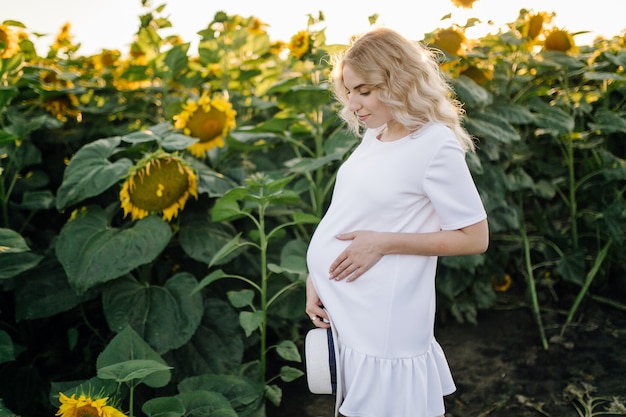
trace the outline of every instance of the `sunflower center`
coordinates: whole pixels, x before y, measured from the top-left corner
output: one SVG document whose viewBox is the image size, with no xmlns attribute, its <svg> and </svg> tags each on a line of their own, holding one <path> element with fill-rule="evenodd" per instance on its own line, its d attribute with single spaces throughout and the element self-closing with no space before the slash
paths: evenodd
<svg viewBox="0 0 626 417">
<path fill-rule="evenodd" d="M 462 46 L 464 40 L 463 35 L 454 30 L 448 30 L 444 30 L 438 33 L 436 39 L 434 43 L 436 46 L 453 55 L 460 55 L 462 52 L 461 46 Z"/>
<path fill-rule="evenodd" d="M 134 186 L 130 191 L 130 202 L 137 207 L 150 212 L 156 212 L 163 211 L 176 204 L 182 196 L 184 196 L 189 187 L 189 180 L 187 171 L 180 166 L 177 161 L 169 159 L 160 159 L 151 162 L 143 168 L 136 172 L 134 179 Z"/>
<path fill-rule="evenodd" d="M 563 31 L 554 31 L 546 38 L 545 43 L 545 47 L 550 50 L 559 51 L 563 52 L 567 51 L 572 47 L 572 43 L 571 43 L 567 33 Z"/>
<path fill-rule="evenodd" d="M 77 407 L 75 415 L 77 417 L 99 417 L 99 410 L 94 407 L 90 405 L 85 405 L 81 407 Z"/>
<path fill-rule="evenodd" d="M 207 113 L 200 108 L 190 117 L 187 127 L 190 130 L 191 136 L 198 138 L 202 142 L 207 142 L 216 138 L 222 134 L 225 127 L 226 119 L 226 114 L 213 106 Z"/>
</svg>

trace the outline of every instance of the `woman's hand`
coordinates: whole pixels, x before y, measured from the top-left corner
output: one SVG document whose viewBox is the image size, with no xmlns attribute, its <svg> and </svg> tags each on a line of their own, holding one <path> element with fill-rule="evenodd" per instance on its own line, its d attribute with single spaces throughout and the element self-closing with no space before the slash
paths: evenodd
<svg viewBox="0 0 626 417">
<path fill-rule="evenodd" d="M 315 289 L 311 280 L 310 276 L 308 276 L 306 282 L 306 312 L 314 325 L 321 328 L 330 328 L 329 318 Z"/>
<path fill-rule="evenodd" d="M 382 234 L 370 231 L 356 231 L 339 235 L 335 238 L 342 240 L 352 240 L 350 244 L 337 258 L 332 264 L 329 271 L 330 279 L 340 280 L 347 279 L 348 282 L 354 281 L 373 266 L 382 258 L 383 254 L 379 248 L 379 244 Z"/>
</svg>

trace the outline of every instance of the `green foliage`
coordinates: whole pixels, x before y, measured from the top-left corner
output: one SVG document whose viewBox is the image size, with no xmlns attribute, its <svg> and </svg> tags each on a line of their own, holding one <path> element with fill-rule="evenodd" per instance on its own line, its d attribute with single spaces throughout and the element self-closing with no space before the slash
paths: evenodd
<svg viewBox="0 0 626 417">
<path fill-rule="evenodd" d="M 307 243 L 330 200 L 336 169 L 358 142 L 341 124 L 328 87 L 327 55 L 342 47 L 326 45 L 321 19 L 310 18 L 305 32 L 309 44 L 285 46 L 271 41 L 256 19 L 218 13 L 201 33 L 197 52 L 173 36 L 162 37 L 162 29 L 170 27 L 159 6 L 140 17 L 138 30 L 127 56 L 115 50 L 83 58 L 70 40 L 53 44 L 45 57 L 37 54 L 28 38 L 22 38 L 14 54 L 0 59 L 0 398 L 0 415 L 7 407 L 26 415 L 49 413 L 58 405 L 58 393 L 92 392 L 116 398 L 133 415 L 168 417 L 193 415 L 261 417 L 267 402 L 280 406 L 283 385 L 303 376 L 301 352 L 303 331 L 311 324 L 303 313 Z M 480 310 L 521 300 L 533 310 L 544 346 L 548 344 L 543 311 L 554 306 L 565 313 L 556 324 L 562 337 L 591 293 L 624 291 L 626 220 L 624 142 L 626 127 L 623 39 L 601 40 L 576 52 L 543 51 L 540 37 L 531 41 L 525 34 L 526 11 L 505 32 L 480 38 L 460 57 L 444 50 L 442 65 L 466 111 L 465 126 L 478 140 L 478 150 L 466 157 L 490 217 L 491 245 L 486 255 L 441 258 L 437 284 L 440 309 L 461 321 L 476 322 Z M 157 155 L 171 156 L 193 172 L 188 199 L 175 202 L 169 216 L 128 210 L 120 200 L 131 173 L 151 165 L 146 161 Z M 206 93 L 223 95 L 236 113 L 236 126 L 201 157 L 189 150 L 201 140 L 175 124 L 191 102 Z M 523 291 L 521 297 L 508 296 L 506 282 Z M 142 171 L 134 186 L 151 173 Z"/>
</svg>

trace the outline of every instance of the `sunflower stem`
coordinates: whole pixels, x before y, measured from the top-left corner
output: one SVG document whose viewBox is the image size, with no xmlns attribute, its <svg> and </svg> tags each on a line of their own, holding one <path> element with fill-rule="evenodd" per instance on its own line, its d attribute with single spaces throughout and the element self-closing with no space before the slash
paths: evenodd
<svg viewBox="0 0 626 417">
<path fill-rule="evenodd" d="M 261 293 L 260 291 L 262 319 L 260 326 L 260 378 L 261 382 L 265 382 L 266 366 L 266 350 L 267 336 L 266 332 L 267 326 L 267 309 L 268 305 L 267 300 L 267 282 L 268 278 L 267 267 L 267 237 L 265 229 L 265 204 L 259 204 L 259 217 L 258 221 L 260 248 L 261 254 Z"/>
<path fill-rule="evenodd" d="M 537 323 L 544 351 L 548 349 L 548 342 L 546 337 L 541 314 L 541 310 L 539 305 L 535 283 L 534 270 L 532 266 L 529 239 L 527 234 L 525 222 L 522 216 L 522 220 L 520 223 L 520 232 L 523 242 L 524 260 L 530 295 L 532 300 L 533 314 Z"/>
</svg>

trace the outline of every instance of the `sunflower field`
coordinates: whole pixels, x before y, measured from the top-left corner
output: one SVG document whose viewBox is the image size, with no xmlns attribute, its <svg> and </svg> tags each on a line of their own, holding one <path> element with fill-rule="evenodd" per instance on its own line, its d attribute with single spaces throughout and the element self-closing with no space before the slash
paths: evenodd
<svg viewBox="0 0 626 417">
<path fill-rule="evenodd" d="M 336 169 L 358 142 L 342 125 L 328 87 L 328 56 L 346 46 L 326 44 L 323 13 L 311 17 L 289 41 L 271 41 L 260 19 L 218 12 L 199 35 L 197 51 L 177 36 L 164 34 L 171 25 L 161 7 L 147 7 L 128 51 L 108 50 L 84 57 L 67 24 L 44 55 L 33 47 L 33 33 L 18 21 L 4 20 L 0 28 L 0 416 L 91 415 L 262 417 L 281 404 L 284 386 L 303 376 L 302 340 L 311 323 L 304 313 L 305 254 L 308 241 L 329 202 Z M 441 258 L 438 282 L 439 312 L 462 322 L 476 323 L 478 311 L 513 304 L 526 306 L 535 315 L 539 341 L 547 350 L 554 332 L 563 336 L 591 303 L 604 303 L 623 310 L 626 287 L 626 106 L 626 35 L 595 39 L 592 45 L 576 46 L 574 35 L 551 24 L 552 14 L 521 9 L 518 19 L 496 33 L 470 40 L 464 33 L 476 22 L 436 29 L 420 40 L 440 51 L 441 63 L 466 111 L 465 126 L 478 140 L 478 150 L 467 158 L 488 212 L 492 243 L 486 255 Z"/>
</svg>

